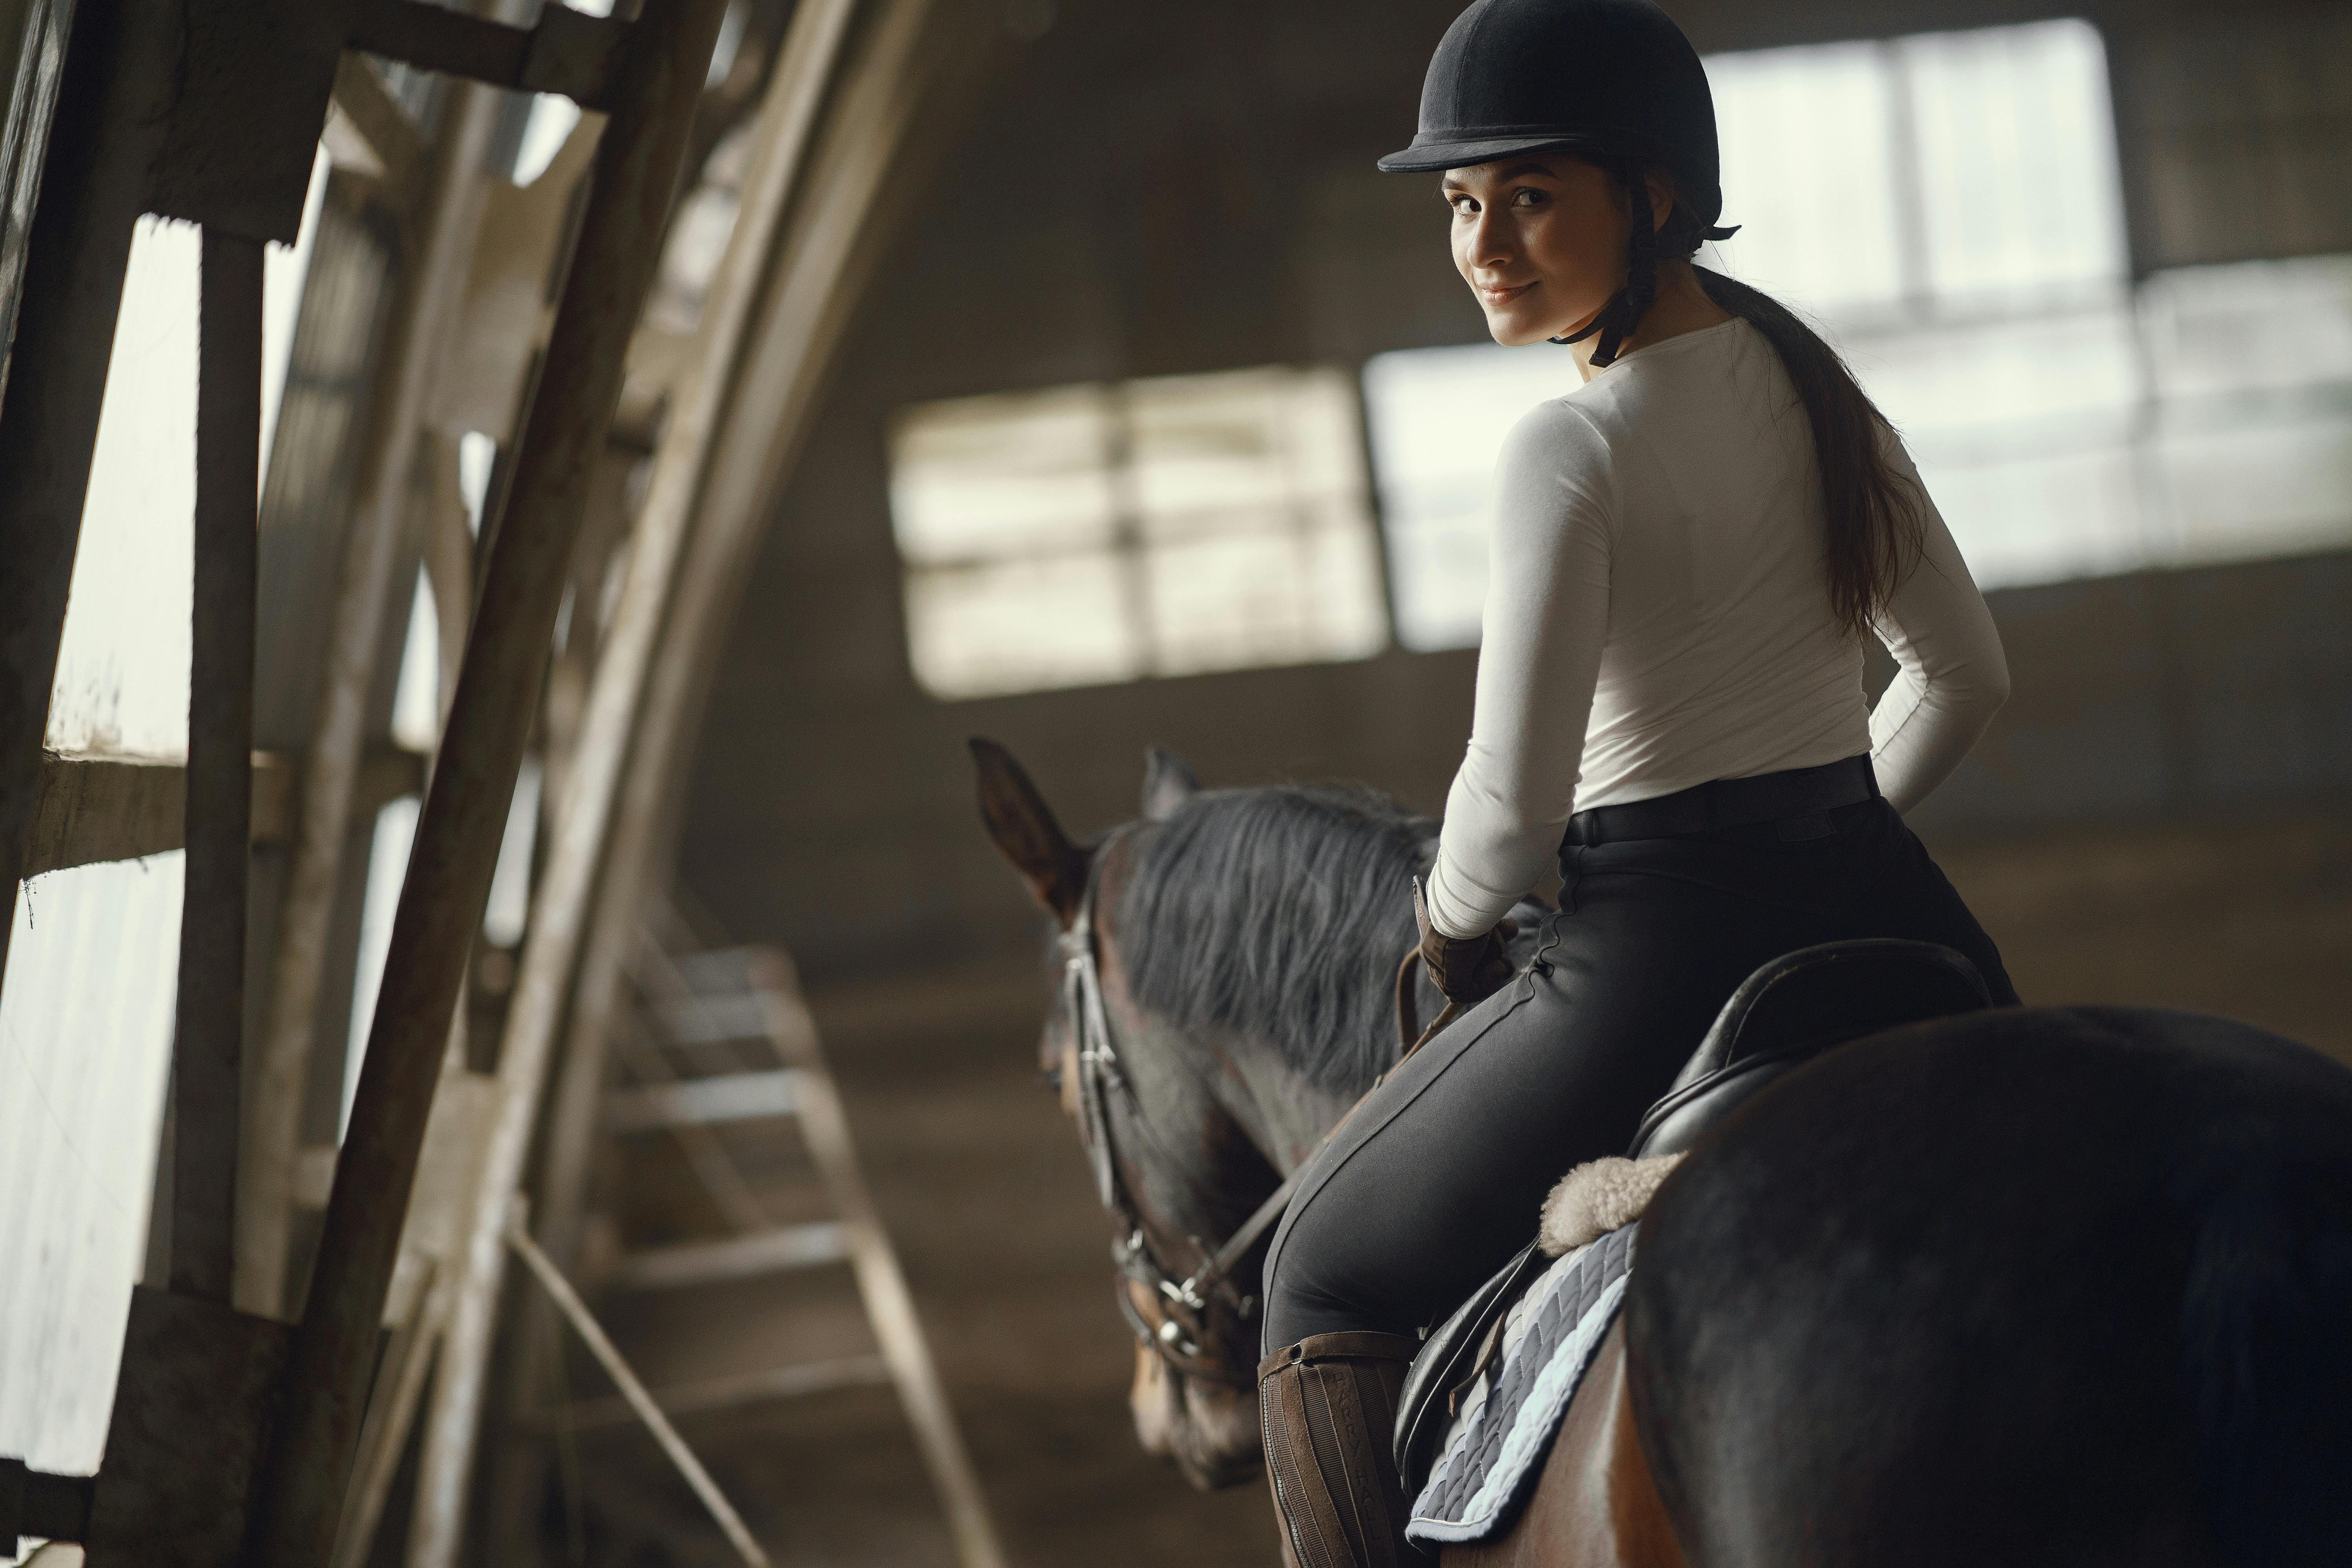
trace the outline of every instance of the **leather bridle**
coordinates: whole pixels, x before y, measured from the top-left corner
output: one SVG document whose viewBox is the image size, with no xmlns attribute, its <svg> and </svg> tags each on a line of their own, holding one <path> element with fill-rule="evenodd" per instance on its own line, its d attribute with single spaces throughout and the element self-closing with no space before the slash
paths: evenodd
<svg viewBox="0 0 2352 1568">
<path fill-rule="evenodd" d="M 1113 1140 L 1113 1099 L 1123 1101 L 1134 1124 L 1142 1125 L 1142 1109 L 1121 1065 L 1103 999 L 1094 928 L 1094 907 L 1101 868 L 1127 829 L 1117 830 L 1096 852 L 1074 921 L 1057 938 L 1064 963 L 1061 1000 L 1076 1033 L 1077 1101 L 1081 1140 L 1090 1163 L 1097 1197 L 1121 1237 L 1112 1243 L 1112 1258 L 1120 1278 L 1115 1293 L 1123 1316 L 1140 1344 L 1151 1350 L 1172 1373 L 1243 1386 L 1254 1384 L 1255 1351 L 1242 1366 L 1229 1366 L 1205 1353 L 1207 1317 L 1213 1302 L 1223 1302 L 1244 1323 L 1256 1317 L 1258 1298 L 1235 1287 L 1231 1272 L 1280 1218 L 1297 1185 L 1299 1171 L 1294 1171 L 1223 1244 L 1212 1249 L 1196 1237 L 1187 1237 L 1201 1261 L 1187 1274 L 1170 1268 L 1155 1249 L 1143 1212 L 1121 1174 Z"/>
</svg>

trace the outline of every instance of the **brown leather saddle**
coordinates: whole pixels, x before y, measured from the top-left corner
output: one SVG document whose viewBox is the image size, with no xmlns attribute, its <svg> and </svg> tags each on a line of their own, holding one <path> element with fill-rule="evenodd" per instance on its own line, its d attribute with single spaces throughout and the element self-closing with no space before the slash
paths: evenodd
<svg viewBox="0 0 2352 1568">
<path fill-rule="evenodd" d="M 1839 1046 L 1914 1022 L 1978 1011 L 1992 1005 L 1982 975 L 1964 955 L 1938 944 L 1895 939 L 1855 939 L 1798 950 L 1760 966 L 1738 988 L 1669 1089 L 1643 1117 L 1628 1152 L 1636 1159 L 1687 1151 L 1704 1133 L 1767 1085 Z M 1454 1398 L 1474 1382 L 1510 1308 L 1553 1263 L 1532 1241 L 1430 1334 L 1406 1373 L 1394 1434 L 1395 1456 L 1407 1499 L 1419 1493 L 1453 1420 Z"/>
</svg>

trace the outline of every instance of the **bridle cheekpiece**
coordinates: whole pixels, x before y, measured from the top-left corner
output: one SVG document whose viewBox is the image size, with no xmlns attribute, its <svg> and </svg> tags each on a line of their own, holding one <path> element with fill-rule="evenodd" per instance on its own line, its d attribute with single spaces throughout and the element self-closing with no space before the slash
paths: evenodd
<svg viewBox="0 0 2352 1568">
<path fill-rule="evenodd" d="M 1122 1177 L 1113 1139 L 1113 1098 L 1123 1101 L 1136 1124 L 1141 1125 L 1142 1109 L 1122 1067 L 1103 999 L 1094 927 L 1094 910 L 1101 868 L 1110 850 L 1129 829 L 1121 828 L 1097 848 L 1073 921 L 1056 939 L 1063 962 L 1061 1004 L 1076 1027 L 1078 1121 L 1098 1200 L 1120 1234 L 1110 1248 L 1120 1281 L 1115 1293 L 1123 1316 L 1137 1338 L 1174 1373 L 1246 1386 L 1254 1383 L 1254 1356 L 1241 1366 L 1227 1366 L 1205 1353 L 1207 1316 L 1213 1302 L 1222 1301 L 1244 1323 L 1256 1318 L 1258 1299 L 1235 1288 L 1230 1272 L 1279 1219 L 1297 1182 L 1287 1178 L 1223 1245 L 1212 1250 L 1197 1237 L 1186 1237 L 1202 1259 L 1188 1275 L 1170 1268 L 1155 1252 L 1142 1211 Z M 1153 1310 L 1147 1312 L 1130 1285 L 1139 1287 Z"/>
</svg>

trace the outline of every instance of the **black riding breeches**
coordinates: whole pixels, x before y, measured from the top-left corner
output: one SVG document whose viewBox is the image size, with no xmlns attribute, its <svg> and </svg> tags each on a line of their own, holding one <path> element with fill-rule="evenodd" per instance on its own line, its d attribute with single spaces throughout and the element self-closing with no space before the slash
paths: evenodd
<svg viewBox="0 0 2352 1568">
<path fill-rule="evenodd" d="M 1532 1238 L 1547 1192 L 1575 1163 L 1625 1152 L 1642 1115 L 1668 1088 L 1736 987 L 1763 963 L 1801 947 L 1847 938 L 1899 937 L 1945 943 L 1976 963 L 1999 1004 L 2017 1001 L 1995 946 L 1891 805 L 1875 798 L 1831 812 L 1829 835 L 1789 843 L 1773 824 L 1563 849 L 1561 910 L 1547 921 L 1530 966 L 1397 1068 L 1312 1162 L 1268 1253 L 1264 1342 L 1269 1351 L 1317 1334 L 1355 1330 L 1410 1334 L 1443 1317 Z"/>
</svg>

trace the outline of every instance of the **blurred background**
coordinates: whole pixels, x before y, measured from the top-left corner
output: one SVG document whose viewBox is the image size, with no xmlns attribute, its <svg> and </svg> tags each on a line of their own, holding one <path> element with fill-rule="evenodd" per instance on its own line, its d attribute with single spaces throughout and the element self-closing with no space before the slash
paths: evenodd
<svg viewBox="0 0 2352 1568">
<path fill-rule="evenodd" d="M 874 163 L 865 205 L 793 231 L 841 252 L 809 374 L 746 509 L 748 542 L 698 629 L 709 650 L 679 687 L 650 875 L 679 950 L 765 942 L 790 952 L 1009 1561 L 1161 1564 L 1277 1560 L 1262 1489 L 1201 1494 L 1136 1447 L 1124 1400 L 1131 1357 L 1075 1130 L 1036 1079 L 1035 1034 L 1050 995 L 1038 910 L 978 826 L 965 737 L 1009 745 L 1075 835 L 1134 817 L 1147 746 L 1172 747 L 1212 785 L 1342 778 L 1435 812 L 1468 734 L 1490 462 L 1521 412 L 1579 384 L 1565 352 L 1494 348 L 1450 261 L 1434 176 L 1381 176 L 1371 162 L 1411 139 L 1422 72 L 1451 1 L 940 0 L 852 10 L 849 37 L 898 109 L 878 152 L 836 97 L 820 157 Z M 1816 320 L 1901 430 L 2002 629 L 2015 694 L 1981 747 L 1913 820 L 2000 944 L 2026 1000 L 2185 1006 L 2253 1021 L 2352 1060 L 2352 12 L 2325 1 L 1672 0 L 1715 85 L 1730 238 L 1700 256 Z M 75 863 L 26 885 L 0 996 L 0 1236 L 28 1267 L 0 1289 L 0 1452 L 86 1471 L 98 1463 L 127 1288 L 146 1271 L 180 913 L 174 853 Z M 194 230 L 147 218 L 134 239 L 47 734 L 57 753 L 166 761 L 185 752 L 196 285 Z M 317 679 L 309 637 L 335 576 L 392 245 L 329 139 L 298 245 L 270 249 L 265 350 L 262 746 L 300 756 Z M 856 1377 L 681 1416 L 683 1429 L 781 1563 L 918 1564 L 956 1561 L 890 1388 Z M 367 710 L 372 763 L 331 905 L 302 1127 L 331 1167 L 452 669 L 427 544 L 401 554 Z M 542 1561 L 625 1563 L 734 1560 L 649 1437 L 624 1422 L 532 1426 L 533 1392 L 498 1419 L 471 1495 Z M 657 1386 L 864 1352 L 856 1295 L 795 1273 L 599 1298 L 613 1333 Z M 561 655 L 500 858 L 466 1005 L 479 1074 L 531 926 L 572 689 Z M 597 1156 L 581 1257 L 698 1234 L 717 1203 L 686 1144 L 626 1141 Z M 650 307 L 689 332 L 735 216 L 743 135 L 704 147 Z M 491 153 L 512 203 L 561 201 L 586 154 L 569 103 L 508 93 Z M 505 469 L 512 385 L 446 405 L 446 488 L 475 532 Z M 789 1208 L 796 1157 L 755 1126 L 725 1133 L 754 1189 Z M 791 6 L 739 4 L 720 49 L 780 49 Z M 402 1458 L 374 1560 L 404 1561 L 419 1454 Z M 614 564 L 579 573 L 567 624 L 593 630 L 618 591 Z M 432 84 L 382 66 L 376 76 L 431 134 Z M 610 1395 L 592 1365 L 564 1352 L 549 1372 L 577 1402 Z M 623 512 L 643 494 L 646 445 L 609 474 Z"/>
</svg>

